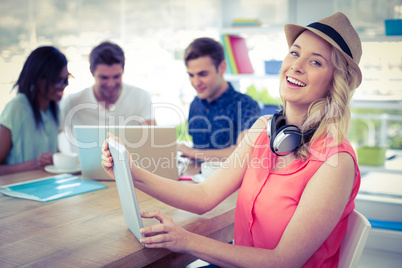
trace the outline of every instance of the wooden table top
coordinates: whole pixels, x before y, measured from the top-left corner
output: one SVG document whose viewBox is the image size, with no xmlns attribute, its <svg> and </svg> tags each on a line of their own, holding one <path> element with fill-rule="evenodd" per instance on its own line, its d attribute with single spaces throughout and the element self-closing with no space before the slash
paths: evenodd
<svg viewBox="0 0 402 268">
<path fill-rule="evenodd" d="M 0 194 L 0 267 L 32 266 L 39 267 L 183 267 L 196 259 L 192 256 L 174 253 L 165 249 L 148 249 L 143 247 L 129 230 L 125 223 L 115 182 L 111 181 L 102 181 L 108 188 L 57 200 L 46 203 L 10 197 Z M 137 189 L 137 196 L 141 211 L 149 211 L 157 209 L 173 218 L 175 222 L 187 230 L 225 242 L 232 241 L 234 234 L 234 216 L 237 193 L 231 196 L 214 209 L 203 215 L 198 215 L 171 207 L 142 192 Z M 40 170 L 4 176 L 0 176 L 0 185 L 4 185 L 52 175 Z M 144 226 L 155 224 L 156 220 L 144 219 Z M 188 171 L 194 173 L 198 168 L 190 167 Z"/>
</svg>

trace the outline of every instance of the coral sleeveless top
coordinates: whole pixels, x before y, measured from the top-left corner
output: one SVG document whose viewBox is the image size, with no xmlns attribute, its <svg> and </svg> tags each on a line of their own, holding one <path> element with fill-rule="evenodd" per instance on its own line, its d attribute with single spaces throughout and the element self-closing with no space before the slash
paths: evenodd
<svg viewBox="0 0 402 268">
<path fill-rule="evenodd" d="M 355 152 L 350 144 L 346 139 L 342 144 L 336 147 L 322 149 L 322 140 L 313 143 L 310 148 L 310 158 L 304 161 L 300 160 L 294 161 L 286 167 L 280 168 L 280 158 L 271 152 L 269 144 L 270 142 L 265 129 L 255 141 L 251 158 L 238 195 L 235 218 L 235 244 L 245 246 L 269 249 L 273 249 L 277 246 L 286 227 L 294 213 L 307 183 L 323 163 L 331 156 L 337 153 L 346 152 L 352 156 L 355 163 L 355 180 L 350 199 L 339 222 L 326 240 L 304 265 L 303 267 L 337 267 L 339 256 L 339 251 L 341 243 L 347 228 L 348 216 L 355 206 L 354 201 L 360 185 L 360 172 L 358 168 Z M 274 171 L 270 170 L 273 165 L 279 167 Z"/>
</svg>

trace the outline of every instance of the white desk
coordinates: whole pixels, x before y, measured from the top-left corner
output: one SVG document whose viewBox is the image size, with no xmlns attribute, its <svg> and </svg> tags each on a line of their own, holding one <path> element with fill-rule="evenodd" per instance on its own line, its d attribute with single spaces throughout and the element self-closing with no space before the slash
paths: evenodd
<svg viewBox="0 0 402 268">
<path fill-rule="evenodd" d="M 382 166 L 378 167 L 364 166 L 360 166 L 362 177 L 360 190 L 355 200 L 356 209 L 369 219 L 398 222 L 402 222 L 402 151 L 391 151 L 397 155 L 393 159 L 389 160 Z M 384 229 L 373 228 L 368 238 L 363 256 L 376 255 L 373 253 L 395 254 L 397 255 L 402 254 L 402 232 Z M 382 267 L 387 267 L 385 263 Z"/>
</svg>

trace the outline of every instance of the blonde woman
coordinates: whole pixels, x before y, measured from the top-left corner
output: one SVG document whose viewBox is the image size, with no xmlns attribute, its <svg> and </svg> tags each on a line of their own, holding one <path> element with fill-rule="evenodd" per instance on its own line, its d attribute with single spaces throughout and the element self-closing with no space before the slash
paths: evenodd
<svg viewBox="0 0 402 268">
<path fill-rule="evenodd" d="M 290 51 L 283 61 L 280 78 L 280 93 L 285 109 L 271 117 L 261 117 L 253 126 L 223 167 L 202 183 L 194 185 L 159 178 L 132 164 L 132 173 L 136 187 L 170 205 L 196 213 L 206 213 L 234 192 L 239 190 L 236 208 L 234 245 L 220 242 L 188 232 L 174 223 L 172 219 L 157 211 L 143 213 L 143 218 L 157 218 L 160 224 L 143 228 L 141 232 L 147 236 L 140 241 L 150 248 L 167 248 L 173 251 L 187 253 L 219 266 L 234 267 L 337 267 L 341 242 L 346 231 L 349 213 L 354 209 L 354 201 L 360 185 L 360 174 L 353 149 L 345 137 L 350 116 L 348 105 L 354 89 L 360 84 L 362 76 L 358 65 L 362 52 L 360 39 L 346 16 L 340 12 L 305 27 L 291 24 L 284 27 Z M 102 165 L 113 178 L 113 160 L 105 142 Z"/>
</svg>

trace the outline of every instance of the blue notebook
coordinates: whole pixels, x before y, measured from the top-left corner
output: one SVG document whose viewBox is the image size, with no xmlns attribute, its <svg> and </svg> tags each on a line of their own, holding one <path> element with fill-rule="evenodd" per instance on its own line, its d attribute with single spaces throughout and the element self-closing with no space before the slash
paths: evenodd
<svg viewBox="0 0 402 268">
<path fill-rule="evenodd" d="M 5 195 L 20 198 L 43 202 L 47 202 L 96 190 L 107 188 L 108 186 L 100 182 L 75 176 L 71 174 L 63 174 L 55 176 L 47 177 L 14 184 L 5 185 L 0 188 L 0 192 Z"/>
</svg>

